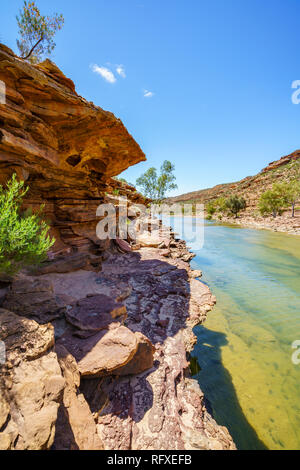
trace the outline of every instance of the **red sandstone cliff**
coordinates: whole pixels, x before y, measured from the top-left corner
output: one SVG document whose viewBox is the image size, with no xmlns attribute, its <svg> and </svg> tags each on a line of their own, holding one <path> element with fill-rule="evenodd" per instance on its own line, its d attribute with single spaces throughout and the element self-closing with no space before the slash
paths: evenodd
<svg viewBox="0 0 300 470">
<path fill-rule="evenodd" d="M 33 66 L 15 56 L 12 51 L 0 44 L 0 78 L 6 85 L 6 105 L 0 105 L 0 184 L 5 182 L 14 172 L 28 183 L 30 189 L 26 203 L 33 207 L 45 203 L 45 213 L 54 227 L 53 232 L 57 240 L 55 251 L 84 250 L 92 249 L 95 243 L 96 212 L 97 206 L 105 200 L 105 195 L 118 186 L 121 195 L 129 195 L 134 202 L 144 202 L 137 193 L 133 193 L 132 188 L 117 182 L 111 178 L 134 164 L 145 160 L 145 155 L 119 119 L 112 114 L 88 102 L 76 93 L 74 84 L 53 63 L 48 60 L 39 65 Z"/>
</svg>

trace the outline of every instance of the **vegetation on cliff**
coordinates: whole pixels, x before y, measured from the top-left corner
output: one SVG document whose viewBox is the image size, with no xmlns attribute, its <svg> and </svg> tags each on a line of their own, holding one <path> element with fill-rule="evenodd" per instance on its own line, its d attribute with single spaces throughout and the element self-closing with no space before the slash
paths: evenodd
<svg viewBox="0 0 300 470">
<path fill-rule="evenodd" d="M 22 213 L 20 209 L 23 199 L 29 189 L 24 187 L 24 182 L 18 182 L 15 174 L 12 178 L 7 184 L 7 188 L 0 187 L 0 272 L 9 273 L 14 273 L 25 266 L 38 264 L 44 260 L 50 247 L 54 244 L 55 240 L 48 235 L 49 227 L 45 221 L 41 220 L 41 212 L 33 214 L 30 210 Z"/>
<path fill-rule="evenodd" d="M 52 17 L 41 15 L 40 11 L 34 1 L 30 2 L 24 1 L 23 7 L 20 11 L 19 16 L 16 17 L 19 29 L 20 39 L 17 40 L 17 45 L 23 59 L 30 60 L 31 63 L 36 63 L 40 62 L 45 54 L 50 55 L 55 47 L 55 43 L 53 39 L 57 31 L 61 29 L 64 23 L 63 15 L 56 14 Z"/>
</svg>

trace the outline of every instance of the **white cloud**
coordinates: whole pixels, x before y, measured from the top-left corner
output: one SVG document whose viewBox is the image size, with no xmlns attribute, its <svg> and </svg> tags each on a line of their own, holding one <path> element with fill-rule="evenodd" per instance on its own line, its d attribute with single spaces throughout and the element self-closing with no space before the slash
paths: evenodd
<svg viewBox="0 0 300 470">
<path fill-rule="evenodd" d="M 116 82 L 116 78 L 113 73 L 112 71 L 105 67 L 101 67 L 96 64 L 95 64 L 91 66 L 91 67 L 93 71 L 94 72 L 102 76 L 106 81 L 110 83 L 114 83 Z"/>
<path fill-rule="evenodd" d="M 148 90 L 144 90 L 144 97 L 146 98 L 150 98 L 154 96 L 154 93 Z"/>
<path fill-rule="evenodd" d="M 126 74 L 125 71 L 124 66 L 120 65 L 118 66 L 117 66 L 116 70 L 119 75 L 123 78 L 126 78 Z"/>
</svg>

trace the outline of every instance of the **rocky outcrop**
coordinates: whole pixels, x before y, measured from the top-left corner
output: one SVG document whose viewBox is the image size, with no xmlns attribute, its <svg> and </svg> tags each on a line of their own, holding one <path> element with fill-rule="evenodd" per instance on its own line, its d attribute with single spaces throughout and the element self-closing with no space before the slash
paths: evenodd
<svg viewBox="0 0 300 470">
<path fill-rule="evenodd" d="M 85 100 L 76 93 L 74 84 L 49 60 L 34 66 L 19 58 L 7 47 L 0 45 L 0 79 L 6 84 L 6 105 L 0 105 L 0 184 L 4 183 L 14 173 L 29 184 L 30 190 L 27 196 L 25 207 L 38 208 L 41 203 L 45 204 L 45 214 L 53 227 L 52 232 L 56 239 L 56 243 L 52 253 L 56 255 L 69 253 L 75 250 L 99 252 L 102 246 L 96 235 L 95 229 L 99 219 L 95 216 L 98 205 L 105 201 L 106 194 L 113 193 L 122 196 L 130 195 L 131 200 L 137 202 L 145 202 L 132 186 L 116 181 L 112 178 L 130 166 L 146 159 L 145 155 L 119 119 L 112 114 Z"/>
<path fill-rule="evenodd" d="M 189 364 L 186 358 L 186 352 L 191 351 L 196 340 L 192 330 L 194 325 L 204 320 L 208 311 L 214 304 L 215 300 L 206 286 L 193 277 L 202 273 L 193 273 L 188 264 L 180 258 L 188 253 L 183 242 L 172 241 L 168 260 L 162 254 L 163 248 L 142 248 L 137 252 L 125 255 L 114 254 L 103 264 L 101 277 L 109 276 L 116 284 L 120 281 L 127 283 L 132 289 L 131 295 L 125 301 L 128 317 L 125 325 L 133 331 L 141 333 L 155 345 L 154 363 L 152 367 L 144 372 L 131 376 L 122 376 L 116 381 L 108 377 L 102 381 L 101 392 L 97 387 L 97 381 L 83 381 L 81 388 L 95 415 L 99 434 L 106 449 L 174 449 L 234 449 L 235 447 L 226 429 L 218 426 L 208 413 L 205 407 L 203 395 L 198 385 L 189 375 Z M 54 283 L 59 292 L 59 279 Z"/>
<path fill-rule="evenodd" d="M 262 173 L 267 172 L 280 167 L 280 166 L 284 166 L 289 163 L 297 160 L 300 159 L 300 150 L 298 150 L 294 152 L 293 153 L 283 157 L 280 159 L 270 163 L 267 167 L 262 170 Z"/>
</svg>

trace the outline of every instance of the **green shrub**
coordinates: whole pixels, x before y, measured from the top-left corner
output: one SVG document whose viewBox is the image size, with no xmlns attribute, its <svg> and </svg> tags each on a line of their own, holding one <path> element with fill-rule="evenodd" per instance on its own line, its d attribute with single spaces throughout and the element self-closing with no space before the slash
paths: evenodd
<svg viewBox="0 0 300 470">
<path fill-rule="evenodd" d="M 234 196 L 229 197 L 226 202 L 226 206 L 229 211 L 229 213 L 235 216 L 235 218 L 237 218 L 240 211 L 245 209 L 247 207 L 245 199 L 236 195 L 232 195 Z"/>
<path fill-rule="evenodd" d="M 282 214 L 284 208 L 288 206 L 287 193 L 287 188 L 285 184 L 275 183 L 272 188 L 263 193 L 260 198 L 258 206 L 260 213 L 264 216 L 273 215 L 274 219 L 278 215 Z"/>
<path fill-rule="evenodd" d="M 209 221 L 216 212 L 217 210 L 217 208 L 214 202 L 209 202 L 206 207 L 206 211 L 207 213 L 210 218 Z"/>
<path fill-rule="evenodd" d="M 41 208 L 38 214 L 34 214 L 29 210 L 22 213 L 20 208 L 24 197 L 29 188 L 24 188 L 24 182 L 18 182 L 14 174 L 12 178 L 7 184 L 7 189 L 0 185 L 0 272 L 8 274 L 14 274 L 24 267 L 41 263 L 46 257 L 48 251 L 54 243 L 56 239 L 51 239 L 48 234 L 49 228 L 47 223 L 41 219 Z"/>
<path fill-rule="evenodd" d="M 217 209 L 218 212 L 225 213 L 227 212 L 226 199 L 224 197 L 220 197 L 216 199 L 215 202 Z"/>
</svg>

